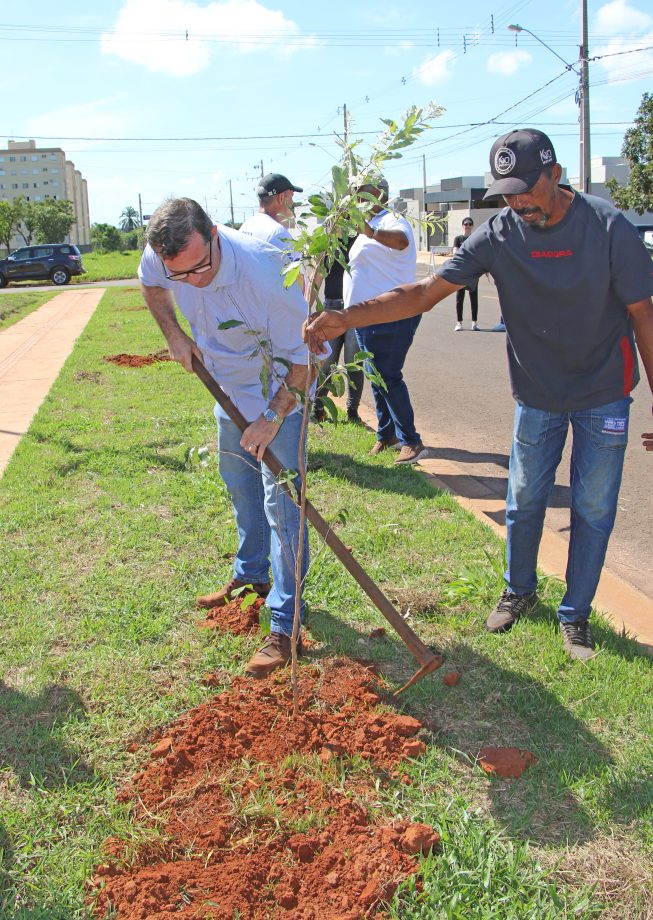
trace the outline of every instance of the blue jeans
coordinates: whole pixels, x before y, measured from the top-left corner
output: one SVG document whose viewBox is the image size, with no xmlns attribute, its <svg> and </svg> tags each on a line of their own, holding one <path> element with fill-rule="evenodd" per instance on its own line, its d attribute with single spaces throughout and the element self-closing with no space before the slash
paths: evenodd
<svg viewBox="0 0 653 920">
<path fill-rule="evenodd" d="M 295 561 L 297 557 L 299 529 L 299 509 L 276 482 L 267 465 L 258 463 L 240 445 L 241 431 L 218 406 L 219 470 L 233 504 L 239 540 L 238 550 L 234 565 L 234 577 L 247 583 L 268 582 L 272 568 L 273 585 L 266 602 L 271 611 L 271 632 L 292 634 L 295 592 Z M 297 470 L 302 413 L 295 412 L 284 420 L 270 448 L 284 468 Z M 302 585 L 308 568 L 308 535 L 305 530 L 302 566 Z M 305 607 L 301 601 L 301 616 L 303 621 Z"/>
<path fill-rule="evenodd" d="M 406 357 L 421 319 L 421 315 L 403 320 L 356 329 L 356 334 L 360 348 L 372 353 L 374 365 L 386 384 L 387 390 L 372 384 L 378 422 L 377 440 L 389 441 L 396 436 L 402 444 L 415 445 L 421 440 L 415 428 L 413 410 L 408 391 L 402 372 Z"/>
<path fill-rule="evenodd" d="M 331 374 L 331 365 L 337 365 L 340 359 L 341 353 L 343 354 L 343 363 L 347 364 L 353 362 L 355 355 L 360 351 L 354 329 L 348 329 L 342 334 L 328 343 L 331 349 L 331 355 L 321 364 L 321 371 L 326 375 Z M 354 371 L 349 371 L 347 388 L 347 411 L 352 412 L 357 412 L 360 405 L 364 382 L 364 373 L 362 369 Z M 324 310 L 342 310 L 344 305 L 342 300 L 330 299 L 324 299 Z M 327 394 L 327 386 L 318 388 L 315 404 L 317 409 L 322 407 L 319 398 Z"/>
<path fill-rule="evenodd" d="M 571 494 L 571 521 L 566 579 L 567 589 L 558 611 L 560 622 L 585 621 L 589 616 L 615 518 L 628 434 L 628 423 L 631 398 L 627 397 L 615 402 L 591 409 L 558 414 L 517 404 L 506 503 L 507 549 L 507 568 L 505 579 L 511 592 L 521 595 L 536 591 L 536 564 L 548 498 L 551 493 L 570 423 L 573 431 L 570 484 Z"/>
</svg>

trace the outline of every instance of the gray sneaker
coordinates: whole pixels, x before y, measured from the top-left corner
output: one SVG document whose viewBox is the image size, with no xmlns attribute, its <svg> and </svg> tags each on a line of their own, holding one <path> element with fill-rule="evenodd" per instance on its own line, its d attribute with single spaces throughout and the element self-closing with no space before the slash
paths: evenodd
<svg viewBox="0 0 653 920">
<path fill-rule="evenodd" d="M 596 654 L 594 641 L 588 619 L 571 623 L 560 622 L 560 628 L 562 635 L 564 648 L 572 659 L 577 660 L 585 660 L 593 658 Z"/>
<path fill-rule="evenodd" d="M 537 602 L 537 595 L 535 591 L 524 595 L 518 595 L 505 588 L 498 603 L 487 619 L 486 628 L 489 632 L 498 633 L 508 631 L 520 618 L 524 614 L 534 607 Z"/>
</svg>

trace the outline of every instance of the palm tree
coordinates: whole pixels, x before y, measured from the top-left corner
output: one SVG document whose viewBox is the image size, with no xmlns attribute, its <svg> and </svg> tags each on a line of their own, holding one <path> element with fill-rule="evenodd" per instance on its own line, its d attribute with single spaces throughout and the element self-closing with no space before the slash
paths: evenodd
<svg viewBox="0 0 653 920">
<path fill-rule="evenodd" d="M 119 225 L 121 230 L 126 231 L 131 231 L 137 229 L 140 225 L 139 213 L 136 209 L 128 205 L 123 211 L 120 217 L 120 221 Z"/>
</svg>

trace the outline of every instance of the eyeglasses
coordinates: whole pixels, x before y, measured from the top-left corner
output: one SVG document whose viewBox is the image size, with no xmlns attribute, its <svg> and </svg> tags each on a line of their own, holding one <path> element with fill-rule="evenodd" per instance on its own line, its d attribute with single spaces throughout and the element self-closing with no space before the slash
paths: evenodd
<svg viewBox="0 0 653 920">
<path fill-rule="evenodd" d="M 472 227 L 473 225 L 473 223 L 469 222 L 463 222 L 462 226 L 465 227 Z"/>
<path fill-rule="evenodd" d="M 208 253 L 208 261 L 204 262 L 192 269 L 178 272 L 168 272 L 164 262 L 161 260 L 165 276 L 169 280 L 182 281 L 186 279 L 191 275 L 207 273 L 212 267 L 212 247 L 213 237 L 210 237 L 208 244 L 209 248 Z"/>
</svg>

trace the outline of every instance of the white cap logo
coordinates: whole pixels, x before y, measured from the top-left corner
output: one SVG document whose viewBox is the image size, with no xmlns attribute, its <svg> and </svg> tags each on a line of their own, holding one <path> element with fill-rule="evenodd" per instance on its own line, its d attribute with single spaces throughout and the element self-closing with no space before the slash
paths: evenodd
<svg viewBox="0 0 653 920">
<path fill-rule="evenodd" d="M 506 147 L 500 147 L 495 154 L 495 162 L 494 164 L 496 173 L 503 176 L 510 174 L 513 170 L 516 164 L 516 157 L 513 151 Z"/>
<path fill-rule="evenodd" d="M 553 153 L 551 149 L 540 149 L 540 156 L 543 166 L 547 166 L 553 162 Z"/>
</svg>

